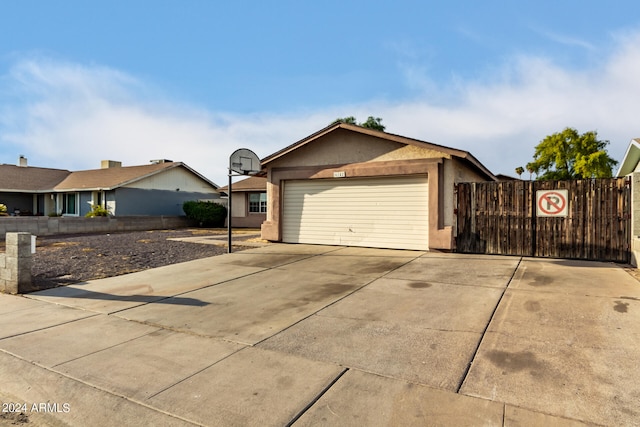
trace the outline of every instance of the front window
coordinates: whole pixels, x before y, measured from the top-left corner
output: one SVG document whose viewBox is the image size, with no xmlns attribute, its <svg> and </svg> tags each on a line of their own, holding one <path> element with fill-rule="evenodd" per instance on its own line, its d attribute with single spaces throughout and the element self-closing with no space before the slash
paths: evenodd
<svg viewBox="0 0 640 427">
<path fill-rule="evenodd" d="M 77 215 L 77 193 L 66 193 L 63 197 L 63 214 L 70 215 Z"/>
<path fill-rule="evenodd" d="M 249 193 L 249 213 L 267 213 L 267 193 Z"/>
</svg>

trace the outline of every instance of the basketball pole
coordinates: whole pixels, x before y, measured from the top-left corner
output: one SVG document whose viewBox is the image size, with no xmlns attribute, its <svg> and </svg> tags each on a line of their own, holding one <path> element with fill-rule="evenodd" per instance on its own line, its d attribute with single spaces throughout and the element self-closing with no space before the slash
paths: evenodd
<svg viewBox="0 0 640 427">
<path fill-rule="evenodd" d="M 232 171 L 233 170 L 229 169 L 228 178 L 228 203 L 227 212 L 228 234 L 228 253 L 232 253 L 232 194 Z"/>
</svg>

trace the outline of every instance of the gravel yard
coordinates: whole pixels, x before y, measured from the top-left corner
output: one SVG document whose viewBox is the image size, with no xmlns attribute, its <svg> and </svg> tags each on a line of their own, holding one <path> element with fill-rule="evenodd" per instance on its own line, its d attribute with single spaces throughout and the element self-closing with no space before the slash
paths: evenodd
<svg viewBox="0 0 640 427">
<path fill-rule="evenodd" d="M 32 274 L 34 288 L 43 289 L 75 283 L 88 280 L 115 276 L 176 263 L 227 253 L 227 247 L 223 246 L 167 240 L 168 238 L 219 235 L 225 242 L 226 229 L 179 229 L 103 234 L 41 237 L 37 239 L 37 250 L 33 257 Z M 242 250 L 247 248 L 236 246 L 244 239 L 234 231 L 234 251 Z"/>
</svg>

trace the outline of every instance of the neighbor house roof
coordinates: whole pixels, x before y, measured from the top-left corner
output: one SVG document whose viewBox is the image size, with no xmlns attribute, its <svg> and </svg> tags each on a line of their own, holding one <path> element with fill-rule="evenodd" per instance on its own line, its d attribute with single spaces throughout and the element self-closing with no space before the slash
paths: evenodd
<svg viewBox="0 0 640 427">
<path fill-rule="evenodd" d="M 618 177 L 622 177 L 627 175 L 635 171 L 637 166 L 640 161 L 640 138 L 636 138 L 631 140 L 620 166 L 616 175 Z"/>
<path fill-rule="evenodd" d="M 366 128 L 360 126 L 343 123 L 338 123 L 327 126 L 323 129 L 266 157 L 261 162 L 263 168 L 269 163 L 289 153 L 326 135 L 339 129 L 344 129 L 368 135 L 387 140 L 428 149 L 439 151 L 448 155 L 456 157 L 471 164 L 492 180 L 498 180 L 492 172 L 491 172 L 469 152 L 415 139 Z"/>
<path fill-rule="evenodd" d="M 235 192 L 260 191 L 266 191 L 266 186 L 267 178 L 265 177 L 252 176 L 250 177 L 232 184 L 232 191 Z M 227 192 L 228 186 L 223 187 L 219 188 L 220 191 Z"/>
<path fill-rule="evenodd" d="M 49 169 L 29 166 L 23 167 L 8 165 L 0 165 L 0 191 L 27 192 L 48 192 L 106 190 L 111 190 L 146 178 L 170 169 L 181 167 L 186 169 L 217 189 L 217 185 L 183 163 L 179 162 L 162 162 L 148 165 L 123 167 L 121 166 L 72 172 L 65 170 Z"/>
<path fill-rule="evenodd" d="M 5 192 L 38 192 L 51 191 L 52 188 L 67 177 L 71 172 L 67 170 L 34 167 L 18 166 L 6 164 L 0 165 L 0 191 Z"/>
</svg>

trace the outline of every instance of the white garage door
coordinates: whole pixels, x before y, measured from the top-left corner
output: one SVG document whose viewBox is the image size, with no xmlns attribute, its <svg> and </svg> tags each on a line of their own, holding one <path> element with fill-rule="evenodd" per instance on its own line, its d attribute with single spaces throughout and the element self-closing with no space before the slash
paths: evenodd
<svg viewBox="0 0 640 427">
<path fill-rule="evenodd" d="M 424 250 L 428 250 L 428 188 L 426 175 L 419 176 L 374 178 L 324 179 L 297 181 L 286 181 L 284 185 L 282 225 L 284 242 Z"/>
</svg>

